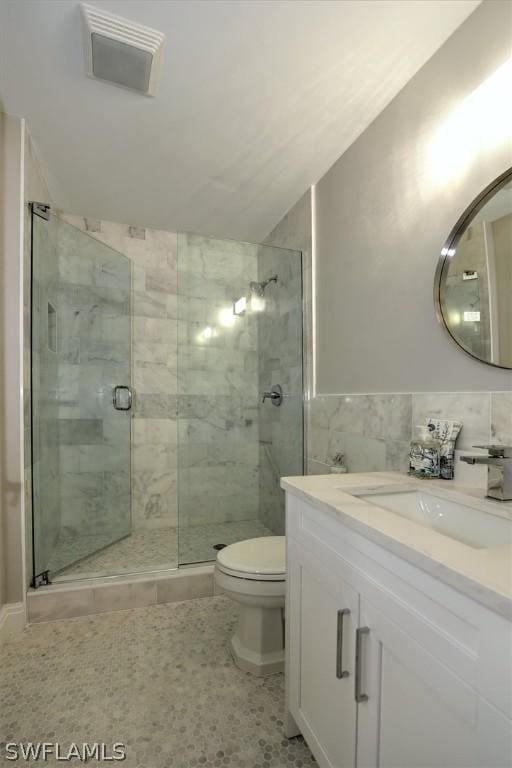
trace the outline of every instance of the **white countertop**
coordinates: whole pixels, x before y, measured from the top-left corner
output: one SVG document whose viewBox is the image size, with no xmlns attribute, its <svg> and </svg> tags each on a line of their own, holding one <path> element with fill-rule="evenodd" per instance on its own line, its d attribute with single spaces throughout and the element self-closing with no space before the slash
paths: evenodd
<svg viewBox="0 0 512 768">
<path fill-rule="evenodd" d="M 494 611 L 512 620 L 512 537 L 499 546 L 484 548 L 472 547 L 394 513 L 380 508 L 350 494 L 351 489 L 358 492 L 395 489 L 416 488 L 470 506 L 486 514 L 492 514 L 512 520 L 512 502 L 502 502 L 486 499 L 484 490 L 457 485 L 454 481 L 436 480 L 419 480 L 394 472 L 317 475 L 281 478 L 281 486 L 285 491 L 305 500 L 375 542 Z"/>
</svg>

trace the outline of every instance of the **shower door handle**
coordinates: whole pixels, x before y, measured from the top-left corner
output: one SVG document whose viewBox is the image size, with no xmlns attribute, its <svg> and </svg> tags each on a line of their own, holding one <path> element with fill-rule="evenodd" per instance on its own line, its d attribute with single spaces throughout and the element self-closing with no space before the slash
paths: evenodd
<svg viewBox="0 0 512 768">
<path fill-rule="evenodd" d="M 113 390 L 113 405 L 116 410 L 125 411 L 129 411 L 132 406 L 132 391 L 130 387 L 125 385 L 116 385 Z"/>
</svg>

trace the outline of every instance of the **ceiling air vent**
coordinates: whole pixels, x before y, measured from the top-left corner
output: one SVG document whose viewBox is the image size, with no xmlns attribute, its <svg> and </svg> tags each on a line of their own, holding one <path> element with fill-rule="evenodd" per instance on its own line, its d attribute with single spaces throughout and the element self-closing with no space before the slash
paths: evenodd
<svg viewBox="0 0 512 768">
<path fill-rule="evenodd" d="M 165 35 L 157 31 L 83 3 L 85 56 L 86 70 L 90 77 L 111 83 L 150 96 L 154 95 L 160 67 L 161 53 Z"/>
</svg>

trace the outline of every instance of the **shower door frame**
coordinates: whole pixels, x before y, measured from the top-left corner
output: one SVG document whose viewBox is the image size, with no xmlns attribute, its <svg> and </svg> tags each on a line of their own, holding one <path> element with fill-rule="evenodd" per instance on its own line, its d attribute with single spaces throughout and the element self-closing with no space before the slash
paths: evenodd
<svg viewBox="0 0 512 768">
<path fill-rule="evenodd" d="M 49 570 L 44 570 L 38 574 L 36 564 L 35 503 L 34 476 L 35 453 L 34 446 L 34 315 L 33 307 L 34 303 L 34 216 L 38 216 L 46 221 L 50 220 L 51 205 L 32 201 L 28 203 L 30 211 L 30 277 L 29 282 L 30 328 L 29 334 L 30 350 L 29 360 L 30 368 L 29 384 L 30 388 L 30 456 L 31 478 L 30 486 L 31 500 L 31 541 L 32 577 L 29 585 L 34 589 L 51 584 Z"/>
</svg>

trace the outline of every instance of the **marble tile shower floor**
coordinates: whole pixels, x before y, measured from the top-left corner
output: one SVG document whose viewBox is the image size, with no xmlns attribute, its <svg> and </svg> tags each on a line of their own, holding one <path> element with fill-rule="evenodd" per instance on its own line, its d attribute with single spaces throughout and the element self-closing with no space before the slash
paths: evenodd
<svg viewBox="0 0 512 768">
<path fill-rule="evenodd" d="M 229 656 L 228 643 L 235 621 L 235 608 L 227 598 L 220 596 L 31 626 L 20 638 L 4 645 L 0 676 L 0 765 L 5 765 L 5 742 L 59 742 L 64 752 L 71 743 L 118 742 L 126 744 L 127 768 L 297 768 L 316 765 L 302 737 L 290 740 L 283 737 L 283 676 L 279 674 L 259 679 L 237 669 Z M 44 764 L 62 766 L 52 757 Z"/>
<path fill-rule="evenodd" d="M 192 526 L 180 529 L 168 528 L 153 530 L 138 530 L 121 540 L 105 548 L 105 540 L 84 537 L 73 540 L 65 539 L 59 542 L 50 567 L 53 580 L 64 580 L 119 573 L 125 573 L 173 567 L 178 565 L 178 546 L 180 564 L 202 562 L 214 560 L 217 553 L 212 547 L 218 543 L 228 544 L 248 538 L 271 535 L 271 531 L 258 520 L 243 521 Z M 84 558 L 66 568 L 62 564 L 78 558 Z M 104 548 L 92 555 L 84 557 L 85 553 L 100 547 Z"/>
</svg>

